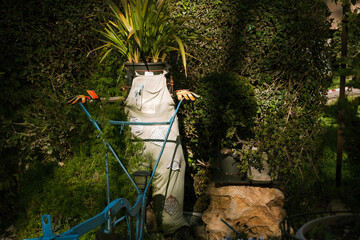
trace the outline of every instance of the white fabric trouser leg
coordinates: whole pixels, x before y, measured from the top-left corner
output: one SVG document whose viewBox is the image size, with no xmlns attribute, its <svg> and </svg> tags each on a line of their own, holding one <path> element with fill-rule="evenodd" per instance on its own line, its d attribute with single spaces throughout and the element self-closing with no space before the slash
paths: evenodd
<svg viewBox="0 0 360 240">
<path fill-rule="evenodd" d="M 164 234 L 168 234 L 172 233 L 179 228 L 187 224 L 183 216 L 184 189 L 185 171 L 185 162 L 179 134 L 178 121 L 176 117 L 167 142 L 152 182 L 154 206 L 158 222 L 162 228 Z M 169 121 L 175 112 L 174 103 L 167 88 L 165 74 L 152 76 L 136 76 L 133 80 L 133 84 L 126 102 L 126 109 L 129 119 L 144 122 L 162 122 Z M 167 125 L 149 125 L 151 126 L 135 127 L 132 128 L 134 135 L 144 140 L 145 149 L 143 154 L 150 154 L 152 157 L 151 167 L 154 167 L 160 152 L 163 141 L 169 126 Z"/>
</svg>

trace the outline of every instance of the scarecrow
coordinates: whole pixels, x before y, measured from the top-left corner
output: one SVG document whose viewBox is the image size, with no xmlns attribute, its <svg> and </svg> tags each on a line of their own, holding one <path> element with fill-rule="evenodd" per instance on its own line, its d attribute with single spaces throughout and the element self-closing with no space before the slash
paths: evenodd
<svg viewBox="0 0 360 240">
<path fill-rule="evenodd" d="M 188 225 L 183 216 L 184 187 L 185 169 L 186 165 L 180 139 L 178 121 L 179 120 L 175 119 L 166 145 L 155 174 L 152 184 L 152 194 L 157 221 L 157 225 L 161 227 L 162 231 L 166 235 L 175 233 L 175 235 L 180 234 L 181 231 L 186 231 Z M 129 121 L 140 122 L 161 122 L 168 121 L 175 113 L 175 104 L 168 89 L 165 73 L 156 75 L 151 74 L 137 75 L 133 78 L 132 85 L 126 103 L 126 110 Z M 145 147 L 144 153 L 151 155 L 152 162 L 149 166 L 154 167 L 155 161 L 160 151 L 167 132 L 168 127 L 159 125 L 142 126 L 134 125 L 131 128 L 132 133 L 139 138 L 143 139 Z M 184 99 L 193 101 L 197 95 L 187 90 L 176 90 L 178 100 Z"/>
<path fill-rule="evenodd" d="M 176 117 L 154 176 L 152 183 L 152 195 L 157 225 L 163 232 L 165 236 L 172 236 L 172 239 L 191 239 L 189 225 L 185 220 L 183 214 L 184 192 L 185 170 L 186 164 L 180 138 L 178 121 Z M 141 75 L 135 72 L 132 82 L 131 89 L 125 102 L 126 104 L 125 110 L 130 122 L 166 122 L 175 114 L 175 104 L 167 85 L 166 71 L 160 74 L 155 74 L 152 72 L 146 72 Z M 155 125 L 130 125 L 132 134 L 143 141 L 144 145 L 144 154 L 151 156 L 151 162 L 149 162 L 147 167 L 154 168 L 167 132 L 169 126 Z M 193 101 L 199 96 L 188 90 L 177 90 L 176 93 L 178 100 L 189 100 Z M 83 102 L 91 98 L 80 94 L 68 102 L 75 103 L 80 100 Z"/>
</svg>

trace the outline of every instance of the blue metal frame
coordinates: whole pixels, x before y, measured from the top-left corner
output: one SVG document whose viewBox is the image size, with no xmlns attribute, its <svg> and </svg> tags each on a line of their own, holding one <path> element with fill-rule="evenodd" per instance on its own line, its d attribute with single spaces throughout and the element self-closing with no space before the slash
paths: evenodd
<svg viewBox="0 0 360 240">
<path fill-rule="evenodd" d="M 144 192 L 141 192 L 136 184 L 110 144 L 103 136 L 101 128 L 99 126 L 99 121 L 92 118 L 90 114 L 82 103 L 78 103 L 96 129 L 100 132 L 99 136 L 104 144 L 110 151 L 118 162 L 135 188 L 138 194 L 138 196 L 135 204 L 131 205 L 127 199 L 121 197 L 110 202 L 110 193 L 108 167 L 108 155 L 105 151 L 106 178 L 107 184 L 107 198 L 108 204 L 102 212 L 67 231 L 59 235 L 53 235 L 50 215 L 44 215 L 41 217 L 43 234 L 40 238 L 27 239 L 30 240 L 50 240 L 54 239 L 61 240 L 78 240 L 80 236 L 94 229 L 99 226 L 104 226 L 107 222 L 107 231 L 111 231 L 111 229 L 115 229 L 116 225 L 125 220 L 127 221 L 130 239 L 141 240 L 143 237 L 144 223 L 146 211 L 146 197 L 162 155 L 172 127 L 181 104 L 183 100 L 178 103 L 175 113 L 168 122 L 139 122 L 117 121 L 109 121 L 108 123 L 115 125 L 169 125 L 163 144 L 149 180 L 145 188 Z M 136 217 L 136 236 L 131 236 L 130 222 L 129 217 Z M 115 215 L 120 209 L 125 209 L 125 215 L 112 223 L 111 216 Z"/>
</svg>

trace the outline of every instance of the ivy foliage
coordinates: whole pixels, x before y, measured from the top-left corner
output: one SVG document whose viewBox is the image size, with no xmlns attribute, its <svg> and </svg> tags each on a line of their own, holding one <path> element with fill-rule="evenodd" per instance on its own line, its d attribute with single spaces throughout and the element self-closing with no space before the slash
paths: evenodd
<svg viewBox="0 0 360 240">
<path fill-rule="evenodd" d="M 209 44 L 200 42 L 195 49 L 189 46 L 188 52 L 200 60 L 189 60 L 188 69 L 188 79 L 179 79 L 177 84 L 201 91 L 202 86 L 201 79 L 213 71 L 222 72 L 235 72 L 251 83 L 254 87 L 256 102 L 259 107 L 254 121 L 253 136 L 250 140 L 246 149 L 259 149 L 256 151 L 243 151 L 243 166 L 253 165 L 261 169 L 263 153 L 266 153 L 273 176 L 280 174 L 285 182 L 295 177 L 301 181 L 305 179 L 304 169 L 315 169 L 320 152 L 317 140 L 322 131 L 320 126 L 319 117 L 326 101 L 325 93 L 332 79 L 327 75 L 331 70 L 329 46 L 326 40 L 331 37 L 329 16 L 329 12 L 325 2 L 318 0 L 292 1 L 272 1 L 268 0 L 254 1 L 175 1 L 181 15 L 193 17 L 194 21 L 199 21 L 199 28 L 207 25 L 211 25 L 206 34 L 213 37 L 214 41 Z M 193 143 L 204 137 L 200 134 L 207 134 L 207 139 L 211 139 L 212 133 L 203 131 L 185 139 L 187 145 L 191 145 L 190 154 L 201 153 L 204 149 Z M 195 121 L 211 121 L 207 124 L 216 126 L 218 119 L 209 115 L 198 120 L 193 120 L 189 126 L 184 128 L 185 136 L 187 131 L 193 131 Z M 197 112 L 189 109 L 183 114 L 187 117 L 197 116 Z M 230 97 L 231 92 L 225 91 L 218 95 L 226 99 Z M 205 162 L 210 162 L 213 155 L 204 156 Z M 230 116 L 224 115 L 226 121 L 235 122 Z M 209 144 L 211 151 L 216 151 L 216 147 Z M 206 164 L 198 164 L 198 167 L 209 166 Z M 216 111 L 221 112 L 221 107 L 217 107 Z M 239 135 L 240 139 L 247 135 Z M 190 159 L 196 163 L 198 159 Z M 216 132 L 217 128 L 212 131 Z"/>
<path fill-rule="evenodd" d="M 40 218 L 42 214 L 52 214 L 55 232 L 60 233 L 102 211 L 106 204 L 106 191 L 104 163 L 104 148 L 93 127 L 79 107 L 66 104 L 67 98 L 80 94 L 86 94 L 86 89 L 93 89 L 100 97 L 119 96 L 126 96 L 126 92 L 121 90 L 124 80 L 124 73 L 120 71 L 123 62 L 111 57 L 100 66 L 98 56 L 94 54 L 87 57 L 88 52 L 98 46 L 97 33 L 93 30 L 102 21 L 100 13 L 105 9 L 105 3 L 97 1 L 40 1 L 36 0 L 24 1 L 20 0 L 1 2 L 0 72 L 1 96 L 0 160 L 1 164 L 0 171 L 2 178 L 0 186 L 0 209 L 1 213 L 0 224 L 1 233 L 11 225 L 15 225 L 18 239 L 41 236 L 41 223 Z M 118 129 L 103 125 L 105 134 L 112 142 L 122 161 L 127 165 L 141 161 L 138 150 L 141 146 L 131 144 L 127 130 L 121 136 Z M 112 198 L 121 196 L 130 198 L 135 194 L 128 189 L 124 176 L 115 159 L 110 157 L 109 162 L 112 173 L 110 176 L 112 184 L 111 192 Z M 113 119 L 125 119 L 123 105 L 119 104 L 89 106 L 98 118 L 106 120 Z M 88 240 L 95 236 L 86 236 Z"/>
<path fill-rule="evenodd" d="M 347 87 L 348 86 L 356 88 L 360 88 L 360 35 L 358 34 L 360 29 L 360 16 L 358 13 L 360 9 L 355 9 L 354 12 L 349 12 L 348 15 L 347 32 L 348 30 L 348 39 L 347 41 L 348 45 L 347 49 L 348 53 L 346 58 L 341 58 L 341 37 L 342 27 L 343 26 L 339 25 L 339 31 L 335 32 L 330 45 L 332 54 L 331 53 L 332 61 L 332 67 L 334 71 L 334 75 L 339 76 L 344 74 L 350 77 L 350 81 L 345 82 Z M 345 64 L 348 66 L 345 68 L 340 68 L 341 64 Z"/>
<path fill-rule="evenodd" d="M 209 161 L 209 156 L 216 158 L 222 147 L 228 147 L 232 148 L 242 144 L 240 137 L 244 140 L 248 140 L 252 135 L 252 130 L 254 126 L 254 118 L 257 110 L 257 106 L 254 89 L 247 80 L 236 73 L 213 73 L 201 79 L 197 91 L 200 96 L 192 105 L 187 105 L 185 111 L 191 112 L 184 119 L 184 124 L 186 136 L 190 141 L 187 146 L 192 149 L 197 149 L 190 157 L 195 160 L 198 159 L 204 162 Z"/>
<path fill-rule="evenodd" d="M 344 137 L 345 141 L 344 146 L 350 163 L 349 165 L 354 167 L 354 169 L 349 168 L 355 178 L 357 175 L 355 168 L 359 168 L 360 164 L 360 98 L 358 97 L 348 101 L 345 108 L 345 130 Z"/>
<path fill-rule="evenodd" d="M 86 57 L 89 51 L 100 45 L 94 29 L 98 29 L 105 3 L 101 1 L 3 0 L 0 6 L 0 58 L 1 110 L 0 147 L 1 175 L 0 194 L 1 228 L 4 229 L 17 218 L 18 234 L 19 238 L 39 236 L 40 216 L 45 213 L 53 214 L 57 232 L 61 232 L 101 210 L 106 202 L 104 191 L 103 146 L 96 136 L 93 127 L 79 109 L 65 104 L 68 97 L 79 94 L 85 94 L 85 89 L 93 89 L 101 96 L 126 96 L 121 90 L 125 75 L 119 70 L 123 63 L 121 59 L 109 58 L 99 67 L 96 53 Z M 259 151 L 247 153 L 247 162 L 261 166 L 260 153 L 266 152 L 272 170 L 279 169 L 285 180 L 290 181 L 292 176 L 311 176 L 303 171 L 315 168 L 320 146 L 316 144 L 321 128 L 318 121 L 325 99 L 324 92 L 330 82 L 327 76 L 329 68 L 327 40 L 329 36 L 328 10 L 322 0 L 260 0 L 256 1 L 234 0 L 225 1 L 185 0 L 171 0 L 174 5 L 174 15 L 188 18 L 184 25 L 195 26 L 205 35 L 214 38 L 211 42 L 194 41 L 194 45 L 188 45 L 186 51 L 195 58 L 188 61 L 188 78 L 184 77 L 180 59 L 177 54 L 171 55 L 169 61 L 172 66 L 176 89 L 187 87 L 199 92 L 202 97 L 199 102 L 187 107 L 182 114 L 189 123 L 184 130 L 184 141 L 196 164 L 200 159 L 206 168 L 213 152 L 217 150 L 221 139 L 223 144 L 232 143 L 236 132 L 241 140 L 249 138 L 249 150 L 254 145 Z M 119 129 L 106 125 L 104 134 L 112 139 L 122 160 L 131 164 L 139 161 L 139 146 L 132 145 L 125 130 L 125 138 L 119 137 Z M 93 110 L 103 119 L 124 118 L 121 103 L 107 107 L 95 105 Z M 115 184 L 111 190 L 113 196 L 133 196 L 124 184 Z M 123 183 L 123 174 L 111 175 L 112 182 Z M 233 96 L 250 96 L 244 101 L 237 103 Z M 233 80 L 223 87 L 221 75 Z M 207 175 L 207 170 L 199 169 L 200 176 Z M 257 110 L 254 122 L 249 121 Z M 118 173 L 117 165 L 110 165 Z M 211 144 L 205 145 L 206 138 Z M 225 73 L 211 75 L 215 72 Z"/>
<path fill-rule="evenodd" d="M 329 14 L 326 5 L 321 1 L 307 1 L 299 3 L 295 1 L 286 2 L 265 0 L 253 2 L 241 1 L 185 1 L 176 1 L 178 13 L 190 18 L 188 25 L 194 25 L 207 31 L 204 35 L 211 36 L 214 41 L 210 43 L 200 42 L 194 47 L 188 45 L 189 53 L 201 61 L 192 60 L 189 64 L 189 80 L 183 80 L 184 84 L 192 81 L 192 85 L 196 85 L 198 79 L 213 71 L 222 72 L 229 72 L 234 71 L 257 82 L 260 80 L 261 74 L 269 75 L 290 85 L 296 83 L 299 78 L 307 79 L 311 75 L 309 82 L 315 79 L 315 73 L 322 77 L 322 70 L 326 70 L 327 54 L 324 50 L 325 41 L 329 36 L 329 22 L 327 18 Z M 313 59 L 317 61 L 309 61 Z"/>
<path fill-rule="evenodd" d="M 24 174 L 23 189 L 20 194 L 21 206 L 25 211 L 18 216 L 18 234 L 23 237 L 37 237 L 41 235 L 41 226 L 40 215 L 50 213 L 53 219 L 54 234 L 59 234 L 101 212 L 107 204 L 105 153 L 108 154 L 110 185 L 110 194 L 111 200 L 117 198 L 124 197 L 134 202 L 136 198 L 135 189 L 111 153 L 104 145 L 100 138 L 106 138 L 119 154 L 119 158 L 125 166 L 138 164 L 145 161 L 141 155 L 142 147 L 140 143 L 135 144 L 130 141 L 131 135 L 129 129 L 124 129 L 120 135 L 120 128 L 107 124 L 102 124 L 103 134 L 99 133 L 85 117 L 80 118 L 90 123 L 79 126 L 86 129 L 87 134 L 84 134 L 83 138 L 74 150 L 74 155 L 59 163 L 50 162 L 33 164 Z M 87 103 L 87 107 L 95 119 L 105 122 L 110 119 L 125 119 L 124 109 L 120 104 L 110 105 L 106 104 L 91 106 Z M 94 239 L 94 231 L 84 235 L 84 239 Z"/>
</svg>

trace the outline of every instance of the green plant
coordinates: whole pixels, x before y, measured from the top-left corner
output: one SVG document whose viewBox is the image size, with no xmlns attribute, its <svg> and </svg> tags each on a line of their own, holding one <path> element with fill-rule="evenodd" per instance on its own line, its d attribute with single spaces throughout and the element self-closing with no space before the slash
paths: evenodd
<svg viewBox="0 0 360 240">
<path fill-rule="evenodd" d="M 191 147 L 193 154 L 192 158 L 201 160 L 205 163 L 214 160 L 219 153 L 222 147 L 228 147 L 232 148 L 243 144 L 243 141 L 248 139 L 252 136 L 254 119 L 257 109 L 257 105 L 255 97 L 254 89 L 247 79 L 235 73 L 212 73 L 201 79 L 197 90 L 196 91 L 201 97 L 195 101 L 193 105 L 186 106 L 185 128 L 186 132 L 186 136 L 189 141 L 188 145 Z"/>
<path fill-rule="evenodd" d="M 340 57 L 341 47 L 341 39 L 342 25 L 339 26 L 339 31 L 336 31 L 333 35 L 331 43 L 332 52 L 333 70 L 333 74 L 337 77 L 344 74 L 347 75 L 346 85 L 351 86 L 357 88 L 359 87 L 360 69 L 360 53 L 359 55 L 360 47 L 360 35 L 358 34 L 360 29 L 360 23 L 359 8 L 354 8 L 353 10 L 347 13 L 348 19 L 347 28 L 348 26 L 348 48 L 347 57 Z M 345 69 L 340 68 L 341 64 L 347 64 Z M 337 5 L 342 5 L 339 1 Z"/>
<path fill-rule="evenodd" d="M 2 91 L 0 112 L 1 135 L 0 144 L 1 168 L 0 173 L 3 179 L 0 189 L 1 198 L 0 203 L 0 231 L 4 230 L 16 221 L 17 215 L 24 211 L 19 204 L 19 192 L 23 190 L 23 176 L 32 166 L 46 165 L 50 162 L 61 162 L 71 156 L 79 140 L 79 128 L 73 128 L 80 122 L 77 118 L 76 110 L 72 111 L 65 103 L 65 99 L 74 94 L 82 93 L 86 86 L 84 79 L 88 79 L 97 67 L 97 59 L 96 55 L 86 58 L 87 52 L 98 44 L 91 30 L 98 21 L 99 9 L 103 8 L 98 1 L 90 0 L 85 2 L 73 1 L 62 2 L 31 0 L 24 2 L 20 0 L 1 2 L 0 37 L 0 83 Z M 35 177 L 41 179 L 41 175 Z"/>
<path fill-rule="evenodd" d="M 298 211 L 320 206 L 324 201 L 318 197 L 321 160 L 321 146 L 319 136 L 324 130 L 318 120 L 321 115 L 326 99 L 324 93 L 330 85 L 332 79 L 326 76 L 331 72 L 330 56 L 330 48 L 327 41 L 331 35 L 329 31 L 330 25 L 328 8 L 322 0 L 287 1 L 271 0 L 249 1 L 240 0 L 218 1 L 195 1 L 181 0 L 176 2 L 177 14 L 196 19 L 198 28 L 208 25 L 212 25 L 205 33 L 216 40 L 208 44 L 197 43 L 201 46 L 201 52 L 190 45 L 187 49 L 188 53 L 201 60 L 188 59 L 188 79 L 184 78 L 180 75 L 174 76 L 175 82 L 181 88 L 197 89 L 202 78 L 211 72 L 236 72 L 250 80 L 255 90 L 256 101 L 259 106 L 255 121 L 254 138 L 250 139 L 258 149 L 257 159 L 252 155 L 244 156 L 243 161 L 261 168 L 261 156 L 265 149 L 270 158 L 273 174 L 279 162 L 282 172 L 281 177 L 285 184 L 281 186 L 287 199 L 287 211 L 291 213 Z M 185 138 L 191 164 L 197 167 L 193 173 L 196 177 L 198 170 L 209 166 L 206 161 L 202 165 L 199 155 L 207 151 L 210 145 L 200 147 L 199 140 L 192 125 L 187 123 L 200 121 L 194 118 L 199 114 L 189 107 L 185 113 L 186 123 L 183 128 Z M 175 58 L 168 62 L 174 67 L 176 62 Z M 207 159 L 215 157 L 209 153 Z"/>
<path fill-rule="evenodd" d="M 47 214 L 52 215 L 55 234 L 59 234 L 92 217 L 102 211 L 107 204 L 106 191 L 105 159 L 104 154 L 107 150 L 98 137 L 98 133 L 85 116 L 80 116 L 79 118 L 85 122 L 76 128 L 85 128 L 80 141 L 74 150 L 73 156 L 67 158 L 60 164 L 50 162 L 46 164 L 38 163 L 31 166 L 24 175 L 23 189 L 20 194 L 21 198 L 21 206 L 24 210 L 19 216 L 17 223 L 18 233 L 22 238 L 37 237 L 41 236 L 41 226 L 40 215 Z M 129 168 L 139 165 L 146 160 L 142 155 L 142 144 L 131 141 L 131 133 L 127 127 L 119 135 L 119 127 L 107 124 L 102 124 L 103 136 L 106 137 L 117 153 L 123 164 Z M 114 157 L 109 152 L 108 157 L 110 173 L 110 194 L 111 200 L 122 197 L 126 198 L 134 204 L 136 192 L 131 183 Z M 88 104 L 87 108 L 92 113 L 93 117 L 103 122 L 110 119 L 125 119 L 125 112 L 122 104 L 105 104 L 101 106 L 97 104 Z M 88 239 L 94 239 L 94 233 L 90 232 L 83 238 Z M 126 234 L 125 228 L 117 227 L 116 231 L 122 231 Z M 68 106 L 73 108 L 78 106 Z"/>
<path fill-rule="evenodd" d="M 322 224 L 316 224 L 312 230 L 308 233 L 310 238 L 315 239 L 331 239 L 330 226 Z"/>
<path fill-rule="evenodd" d="M 104 183 L 103 162 L 104 158 L 102 144 L 98 142 L 93 134 L 93 127 L 78 107 L 66 105 L 66 98 L 76 94 L 84 94 L 86 89 L 93 89 L 102 97 L 124 95 L 121 87 L 124 76 L 118 73 L 122 63 L 112 57 L 107 58 L 100 67 L 97 63 L 99 59 L 97 55 L 86 58 L 88 51 L 98 44 L 92 30 L 98 24 L 99 9 L 103 9 L 102 3 L 93 0 L 84 2 L 74 1 L 60 2 L 32 0 L 26 2 L 16 0 L 1 2 L 1 43 L 0 70 L 1 86 L 4 92 L 1 96 L 1 139 L 0 143 L 1 161 L 0 173 L 4 180 L 0 186 L 0 209 L 2 213 L 0 219 L 0 232 L 6 229 L 12 224 L 16 226 L 16 234 L 19 239 L 41 236 L 41 225 L 40 216 L 45 213 L 53 216 L 55 231 L 60 232 L 74 226 L 102 211 L 106 204 L 106 193 Z M 115 164 L 110 164 L 115 174 L 111 177 L 113 197 L 123 197 L 130 198 L 132 194 L 123 183 L 123 176 Z M 132 161 L 136 147 L 130 144 L 128 153 L 121 156 Z M 124 116 L 121 104 L 110 104 L 117 112 L 116 117 Z M 119 140 L 114 145 L 121 150 L 124 143 Z"/>
<path fill-rule="evenodd" d="M 164 61 L 170 51 L 176 51 L 180 52 L 184 69 L 186 74 L 186 53 L 183 40 L 191 39 L 195 38 L 195 33 L 183 27 L 186 18 L 176 17 L 171 16 L 172 8 L 167 0 L 121 0 L 121 9 L 110 0 L 107 1 L 112 13 L 110 14 L 103 30 L 99 31 L 105 39 L 102 40 L 105 44 L 96 49 L 104 49 L 103 60 L 113 49 L 121 54 L 120 55 L 125 56 L 130 63 L 147 62 L 153 62 Z"/>
</svg>

